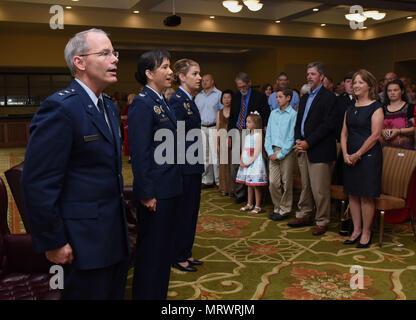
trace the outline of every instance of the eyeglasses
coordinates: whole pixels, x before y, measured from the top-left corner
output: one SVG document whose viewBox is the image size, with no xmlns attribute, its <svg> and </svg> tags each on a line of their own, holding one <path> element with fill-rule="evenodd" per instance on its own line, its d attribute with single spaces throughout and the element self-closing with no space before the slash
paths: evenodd
<svg viewBox="0 0 416 320">
<path fill-rule="evenodd" d="M 108 58 L 112 56 L 110 55 L 114 55 L 116 59 L 117 58 L 119 57 L 119 52 L 117 51 L 102 51 L 100 52 L 85 54 L 78 55 L 81 56 L 98 55 L 101 57 Z"/>
</svg>

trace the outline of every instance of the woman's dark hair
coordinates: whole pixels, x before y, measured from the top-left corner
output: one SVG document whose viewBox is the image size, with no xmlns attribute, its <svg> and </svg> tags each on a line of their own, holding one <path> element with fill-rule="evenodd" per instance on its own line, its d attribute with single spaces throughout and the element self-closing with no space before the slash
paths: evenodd
<svg viewBox="0 0 416 320">
<path fill-rule="evenodd" d="M 153 51 L 148 51 L 141 55 L 138 61 L 137 66 L 137 72 L 135 73 L 135 77 L 138 82 L 144 86 L 147 84 L 146 70 L 154 71 L 156 69 L 163 63 L 164 59 L 170 60 L 171 57 L 169 52 L 164 50 L 151 50 Z"/>
<path fill-rule="evenodd" d="M 227 90 L 222 91 L 221 98 L 221 100 L 220 100 L 222 104 L 222 102 L 224 94 L 231 94 L 229 95 L 233 96 L 233 91 L 229 89 L 225 89 Z"/>
<path fill-rule="evenodd" d="M 385 99 L 385 104 L 386 106 L 390 104 L 390 100 L 387 93 L 388 91 L 388 87 L 393 84 L 395 84 L 399 86 L 402 92 L 401 99 L 406 102 L 409 103 L 405 89 L 402 81 L 398 79 L 394 80 L 393 80 L 387 84 L 384 91 Z"/>
<path fill-rule="evenodd" d="M 262 92 L 264 93 L 267 89 L 269 86 L 272 90 L 273 92 L 273 86 L 270 84 L 269 83 L 265 84 L 262 88 Z"/>
</svg>

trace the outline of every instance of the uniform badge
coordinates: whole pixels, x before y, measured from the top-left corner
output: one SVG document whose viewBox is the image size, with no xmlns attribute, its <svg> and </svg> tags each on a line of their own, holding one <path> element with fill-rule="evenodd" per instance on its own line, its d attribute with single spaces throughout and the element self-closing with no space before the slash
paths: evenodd
<svg viewBox="0 0 416 320">
<path fill-rule="evenodd" d="M 161 110 L 164 114 L 165 112 L 165 111 L 161 105 L 160 107 Z"/>
<path fill-rule="evenodd" d="M 139 96 L 143 97 L 147 96 L 145 94 L 141 93 L 139 93 Z"/>
<path fill-rule="evenodd" d="M 161 112 L 160 108 L 158 106 L 154 106 L 154 112 L 159 115 Z"/>
<path fill-rule="evenodd" d="M 88 105 L 89 108 L 93 108 L 93 105 Z"/>
<path fill-rule="evenodd" d="M 189 103 L 184 103 L 184 107 L 187 111 L 188 116 L 189 115 L 193 114 L 191 107 Z"/>
<path fill-rule="evenodd" d="M 66 93 L 70 93 L 71 92 L 67 90 L 63 91 Z"/>
<path fill-rule="evenodd" d="M 75 89 L 71 89 L 72 92 L 75 92 Z"/>
<path fill-rule="evenodd" d="M 58 95 L 63 96 L 64 94 L 65 93 L 59 92 Z"/>
</svg>

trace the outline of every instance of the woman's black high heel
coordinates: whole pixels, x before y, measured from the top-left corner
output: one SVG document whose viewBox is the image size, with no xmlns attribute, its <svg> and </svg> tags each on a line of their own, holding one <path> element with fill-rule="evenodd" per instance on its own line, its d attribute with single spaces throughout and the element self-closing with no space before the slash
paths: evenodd
<svg viewBox="0 0 416 320">
<path fill-rule="evenodd" d="M 353 240 L 351 240 L 347 239 L 347 240 L 342 243 L 346 245 L 355 244 L 361 237 L 361 233 Z"/>
<path fill-rule="evenodd" d="M 370 245 L 372 241 L 372 235 L 373 235 L 371 232 L 369 240 L 366 244 L 363 244 L 359 242 L 357 246 L 355 247 L 358 248 L 368 248 Z"/>
</svg>

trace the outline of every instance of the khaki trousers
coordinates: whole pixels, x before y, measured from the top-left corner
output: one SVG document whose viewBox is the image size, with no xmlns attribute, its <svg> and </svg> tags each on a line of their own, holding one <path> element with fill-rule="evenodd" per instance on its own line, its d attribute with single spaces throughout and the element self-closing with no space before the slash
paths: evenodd
<svg viewBox="0 0 416 320">
<path fill-rule="evenodd" d="M 295 161 L 295 152 L 292 151 L 282 160 L 273 161 L 269 160 L 269 189 L 272 200 L 274 207 L 274 212 L 277 212 L 283 215 L 289 214 L 292 209 L 293 197 L 293 172 Z M 273 147 L 273 150 L 276 155 L 280 152 L 280 148 L 276 147 Z"/>
<path fill-rule="evenodd" d="M 331 199 L 330 195 L 331 179 L 331 171 L 332 163 L 311 163 L 308 158 L 308 157 L 306 152 L 299 155 L 298 159 L 298 163 L 301 177 L 302 189 L 298 205 L 298 210 L 296 213 L 296 218 L 301 218 L 310 217 L 315 205 L 316 207 L 316 213 L 315 218 L 317 226 L 327 226 L 330 221 L 330 207 Z"/>
</svg>

